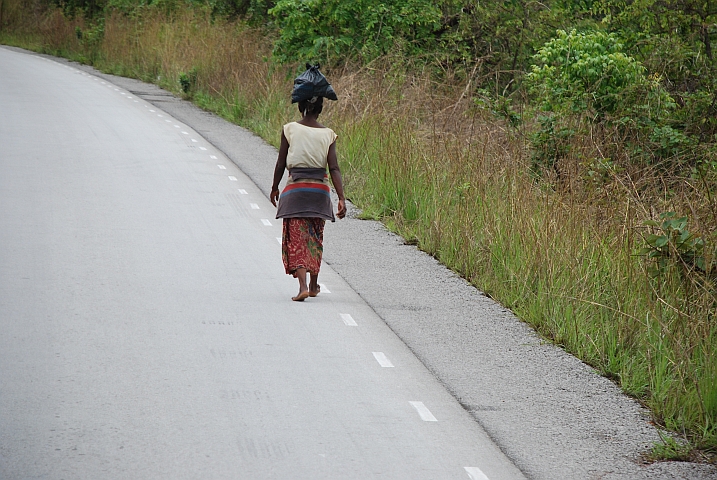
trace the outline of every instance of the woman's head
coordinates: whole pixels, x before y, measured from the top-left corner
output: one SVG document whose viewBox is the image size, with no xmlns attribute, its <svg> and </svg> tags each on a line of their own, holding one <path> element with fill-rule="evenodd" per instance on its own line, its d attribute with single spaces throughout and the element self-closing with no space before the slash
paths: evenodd
<svg viewBox="0 0 717 480">
<path fill-rule="evenodd" d="M 313 115 L 318 116 L 322 112 L 323 106 L 323 97 L 313 97 L 312 99 L 300 101 L 298 104 L 299 111 L 304 115 Z"/>
</svg>

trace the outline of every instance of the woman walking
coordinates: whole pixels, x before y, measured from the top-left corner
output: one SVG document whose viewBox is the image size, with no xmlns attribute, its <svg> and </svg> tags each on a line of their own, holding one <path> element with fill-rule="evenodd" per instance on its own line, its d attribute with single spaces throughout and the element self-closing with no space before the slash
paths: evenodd
<svg viewBox="0 0 717 480">
<path fill-rule="evenodd" d="M 323 108 L 323 96 L 316 96 L 297 102 L 302 116 L 301 121 L 284 124 L 270 197 L 272 204 L 276 206 L 278 200 L 277 218 L 283 219 L 282 256 L 286 273 L 295 277 L 299 283 L 299 293 L 291 299 L 299 302 L 319 294 L 318 277 L 323 250 L 323 233 L 326 220 L 335 221 L 327 172 L 327 167 L 339 200 L 336 216 L 344 218 L 346 210 L 342 181 L 336 153 L 336 134 L 330 129 L 319 123 L 317 119 Z M 287 184 L 280 195 L 279 184 L 286 168 L 289 172 Z M 308 285 L 306 277 L 307 271 L 311 277 Z M 330 92 L 336 98 L 332 88 Z M 313 68 L 318 73 L 318 66 Z"/>
</svg>

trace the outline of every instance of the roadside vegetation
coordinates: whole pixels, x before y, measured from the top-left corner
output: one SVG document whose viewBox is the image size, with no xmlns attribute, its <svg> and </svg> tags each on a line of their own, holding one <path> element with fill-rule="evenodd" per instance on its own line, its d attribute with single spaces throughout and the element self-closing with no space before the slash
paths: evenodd
<svg viewBox="0 0 717 480">
<path fill-rule="evenodd" d="M 327 106 L 325 120 L 338 132 L 347 193 L 368 218 L 377 218 L 508 307 L 544 336 L 584 360 L 650 408 L 656 424 L 680 435 L 653 449 L 654 458 L 713 460 L 717 454 L 717 264 L 717 58 L 717 3 L 686 0 L 482 1 L 460 0 L 208 0 L 0 0 L 0 42 L 86 62 L 104 71 L 154 82 L 252 130 L 276 146 L 281 125 L 297 115 L 289 102 L 291 80 L 306 61 L 319 62 L 341 98 Z"/>
</svg>

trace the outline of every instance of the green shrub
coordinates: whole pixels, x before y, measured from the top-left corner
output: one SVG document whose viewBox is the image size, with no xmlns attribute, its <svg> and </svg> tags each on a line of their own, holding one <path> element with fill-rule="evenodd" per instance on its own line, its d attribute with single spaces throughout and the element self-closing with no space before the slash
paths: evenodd
<svg viewBox="0 0 717 480">
<path fill-rule="evenodd" d="M 186 95 L 191 95 L 196 87 L 198 73 L 196 67 L 195 67 L 187 72 L 181 72 L 178 79 L 182 92 Z"/>
<path fill-rule="evenodd" d="M 636 57 L 652 72 L 659 72 L 664 79 L 663 85 L 677 102 L 680 107 L 669 113 L 669 124 L 691 137 L 692 143 L 714 145 L 717 140 L 717 58 L 714 48 L 717 43 L 717 10 L 708 3 L 697 0 L 678 0 L 672 1 L 650 0 L 639 0 L 627 2 L 623 0 L 595 0 L 591 8 L 593 12 L 603 16 L 602 23 L 612 31 L 616 32 L 625 43 L 625 51 Z"/>
<path fill-rule="evenodd" d="M 635 103 L 635 99 L 630 97 L 635 88 L 650 86 L 644 67 L 632 58 L 622 52 L 622 46 L 615 35 L 596 31 L 584 33 L 573 32 L 558 31 L 556 38 L 546 43 L 534 57 L 536 63 L 528 75 L 529 85 L 537 96 L 541 109 L 550 112 L 585 115 L 595 121 L 599 121 L 607 115 L 623 112 Z"/>
<path fill-rule="evenodd" d="M 357 0 L 349 2 L 337 0 L 280 0 L 268 11 L 281 31 L 275 45 L 274 54 L 281 61 L 319 61 L 330 64 L 340 63 L 350 57 L 359 57 L 366 62 L 399 46 L 409 55 L 421 52 L 425 45 L 433 40 L 434 33 L 439 27 L 441 12 L 434 3 L 426 0 Z"/>
<path fill-rule="evenodd" d="M 642 64 L 622 51 L 623 46 L 616 35 L 599 31 L 573 32 L 557 31 L 557 37 L 545 44 L 534 57 L 535 64 L 527 77 L 528 85 L 537 102 L 538 109 L 551 117 L 548 130 L 543 123 L 537 135 L 533 136 L 534 149 L 545 157 L 545 145 L 564 143 L 564 139 L 546 140 L 556 132 L 565 132 L 564 124 L 589 124 L 616 131 L 625 143 L 619 147 L 626 149 L 634 162 L 652 163 L 666 159 L 674 159 L 687 152 L 694 142 L 674 125 L 670 125 L 671 116 L 678 106 L 661 84 L 661 77 L 648 74 Z M 548 153 L 556 158 L 562 153 L 556 150 Z"/>
<path fill-rule="evenodd" d="M 672 264 L 677 266 L 682 270 L 690 272 L 696 269 L 701 272 L 708 271 L 708 266 L 704 254 L 704 240 L 698 235 L 692 233 L 687 230 L 687 216 L 678 217 L 675 212 L 666 212 L 659 215 L 661 221 L 648 220 L 643 224 L 657 229 L 657 233 L 650 233 L 645 238 L 646 246 L 639 252 L 654 262 L 648 269 L 652 276 L 660 276 Z"/>
</svg>

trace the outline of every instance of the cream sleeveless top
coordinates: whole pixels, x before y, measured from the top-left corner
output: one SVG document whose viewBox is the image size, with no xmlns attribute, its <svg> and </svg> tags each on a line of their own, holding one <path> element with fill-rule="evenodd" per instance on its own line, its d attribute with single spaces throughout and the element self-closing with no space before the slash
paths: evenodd
<svg viewBox="0 0 717 480">
<path fill-rule="evenodd" d="M 310 127 L 294 122 L 286 124 L 283 128 L 283 132 L 289 144 L 289 148 L 287 158 L 287 168 L 327 168 L 327 156 L 330 145 L 334 143 L 337 137 L 334 131 L 329 128 L 318 128 Z"/>
</svg>

